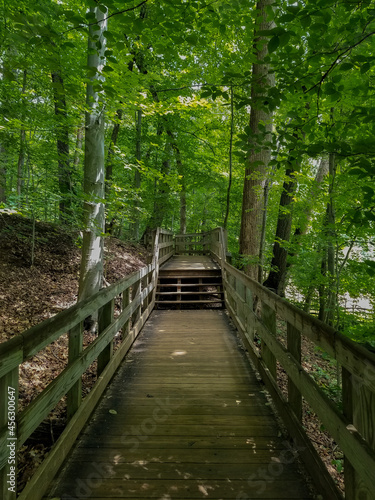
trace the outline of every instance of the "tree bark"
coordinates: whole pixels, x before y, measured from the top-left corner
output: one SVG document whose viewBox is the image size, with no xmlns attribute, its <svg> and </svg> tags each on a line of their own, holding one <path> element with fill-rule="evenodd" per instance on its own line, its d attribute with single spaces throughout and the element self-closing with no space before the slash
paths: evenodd
<svg viewBox="0 0 375 500">
<path fill-rule="evenodd" d="M 284 182 L 280 200 L 275 240 L 273 247 L 273 255 L 271 263 L 271 269 L 267 279 L 264 283 L 265 286 L 281 296 L 285 295 L 288 250 L 286 244 L 290 242 L 292 223 L 292 212 L 290 206 L 293 202 L 293 196 L 295 193 L 297 185 L 295 174 L 295 169 L 292 161 L 288 165 L 286 172 L 286 179 Z"/>
<path fill-rule="evenodd" d="M 234 113 L 233 90 L 233 86 L 231 86 L 231 90 L 230 94 L 231 100 L 230 99 L 231 111 L 230 131 L 229 154 L 229 175 L 227 192 L 226 205 L 226 211 L 223 225 L 224 229 L 227 229 L 229 213 L 230 209 L 230 197 L 232 181 L 232 150 L 233 144 L 234 122 Z"/>
<path fill-rule="evenodd" d="M 104 33 L 107 27 L 106 14 L 98 7 L 91 7 L 90 11 L 94 13 L 97 23 L 90 25 L 88 48 L 88 67 L 97 69 L 95 76 L 90 77 L 90 81 L 87 85 L 87 97 L 86 101 L 87 109 L 85 123 L 85 149 L 84 172 L 84 191 L 86 199 L 84 205 L 84 227 L 78 300 L 82 300 L 92 295 L 101 287 L 103 272 L 104 194 L 104 107 L 99 94 L 94 86 L 96 82 L 104 80 L 99 74 L 105 63 L 105 55 L 106 41 Z"/>
<path fill-rule="evenodd" d="M 56 71 L 51 74 L 53 86 L 55 114 L 57 118 L 57 143 L 58 165 L 58 176 L 60 195 L 59 210 L 60 222 L 66 224 L 71 223 L 72 207 L 72 174 L 70 166 L 69 137 L 69 128 L 67 120 L 67 109 L 65 92 L 63 79 L 60 71 Z"/>
<path fill-rule="evenodd" d="M 120 128 L 122 117 L 122 110 L 120 109 L 116 111 L 117 119 L 113 126 L 108 152 L 106 165 L 105 182 L 105 195 L 106 199 L 108 199 L 110 192 L 111 183 L 113 178 L 113 161 L 115 153 L 114 149 L 117 144 L 118 136 Z"/>
<path fill-rule="evenodd" d="M 76 145 L 75 150 L 73 163 L 74 167 L 75 172 L 76 171 L 80 163 L 80 152 L 82 147 L 84 127 L 78 127 L 76 133 Z"/>
<path fill-rule="evenodd" d="M 258 34 L 261 30 L 271 30 L 274 26 L 273 21 L 269 21 L 267 10 L 273 4 L 273 0 L 259 0 L 257 4 L 258 19 L 256 23 L 254 35 L 254 50 L 257 62 L 253 64 L 252 73 L 251 107 L 250 118 L 249 153 L 247 159 L 247 166 L 245 172 L 240 237 L 240 253 L 246 258 L 244 272 L 254 279 L 258 280 L 258 275 L 260 243 L 260 230 L 262 222 L 262 214 L 264 205 L 263 200 L 264 189 L 271 152 L 268 146 L 262 143 L 271 139 L 273 114 L 267 107 L 267 95 L 268 89 L 273 87 L 275 83 L 274 75 L 270 71 L 270 64 L 263 61 L 268 54 L 267 40 Z"/>
<path fill-rule="evenodd" d="M 6 184 L 6 151 L 0 143 L 0 203 L 6 203 L 7 199 Z"/>
<path fill-rule="evenodd" d="M 335 311 L 336 287 L 335 251 L 335 247 L 334 243 L 336 238 L 334 202 L 333 197 L 334 187 L 336 172 L 336 168 L 335 153 L 329 153 L 329 195 L 323 227 L 323 233 L 326 239 L 322 260 L 321 273 L 324 281 L 319 287 L 319 296 L 320 302 L 319 315 L 319 319 L 333 326 Z"/>
<path fill-rule="evenodd" d="M 161 169 L 162 179 L 158 182 L 157 189 L 155 196 L 155 207 L 154 214 L 152 215 L 150 224 L 148 229 L 154 230 L 158 227 L 162 227 L 163 222 L 167 213 L 169 206 L 169 198 L 170 188 L 167 179 L 170 172 L 170 163 L 171 145 L 167 140 L 165 147 L 164 153 L 164 157 Z"/>
<path fill-rule="evenodd" d="M 20 200 L 22 193 L 24 182 L 23 175 L 24 177 L 24 166 L 26 154 L 26 132 L 24 127 L 24 123 L 25 115 L 22 109 L 22 127 L 20 133 L 20 145 L 18 161 L 17 168 L 17 195 L 19 199 L 18 205 L 22 204 Z M 27 72 L 25 69 L 23 73 L 23 77 L 22 94 L 24 95 L 26 91 L 27 76 Z M 25 108 L 25 101 L 22 97 L 22 107 Z"/>
<path fill-rule="evenodd" d="M 115 153 L 114 149 L 117 143 L 122 117 L 122 110 L 120 109 L 116 111 L 117 117 L 117 121 L 114 123 L 111 136 L 107 157 L 105 173 L 105 197 L 106 203 L 108 203 L 110 195 L 113 176 L 113 166 Z M 110 219 L 105 221 L 105 232 L 109 234 L 113 234 L 113 227 L 115 223 L 115 219 L 113 217 Z"/>
<path fill-rule="evenodd" d="M 142 110 L 138 110 L 136 114 L 136 158 L 138 166 L 135 171 L 134 176 L 134 186 L 136 194 L 136 197 L 134 205 L 134 221 L 132 225 L 132 236 L 134 240 L 138 241 L 139 239 L 140 217 L 139 214 L 139 203 L 138 198 L 139 192 L 141 185 L 141 174 L 139 168 L 140 163 L 142 158 L 141 150 L 142 128 Z"/>
</svg>

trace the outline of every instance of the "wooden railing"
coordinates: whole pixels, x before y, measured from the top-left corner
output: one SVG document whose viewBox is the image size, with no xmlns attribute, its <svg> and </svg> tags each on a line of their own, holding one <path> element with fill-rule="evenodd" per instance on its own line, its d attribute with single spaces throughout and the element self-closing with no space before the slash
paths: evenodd
<svg viewBox="0 0 375 500">
<path fill-rule="evenodd" d="M 350 500 L 374 500 L 375 493 L 375 355 L 271 292 L 226 262 L 226 233 L 220 228 L 202 234 L 177 235 L 175 239 L 176 253 L 210 254 L 222 267 L 226 305 L 229 313 L 248 348 L 249 353 L 264 381 L 307 467 L 325 499 L 341 499 L 341 495 L 302 426 L 302 399 L 306 400 L 345 455 L 345 499 Z M 69 422 L 63 433 L 20 496 L 21 500 L 40 500 L 46 490 L 50 478 L 54 476 L 90 415 L 105 388 L 154 307 L 155 288 L 159 266 L 174 254 L 173 234 L 167 231 L 157 230 L 147 240 L 153 248 L 153 261 L 147 266 L 95 295 L 22 334 L 0 345 L 0 499 L 13 500 L 17 497 L 11 490 L 14 476 L 12 467 L 16 467 L 16 452 L 66 393 Z M 17 412 L 19 365 L 69 331 L 69 362 L 65 369 L 21 413 Z M 339 410 L 327 397 L 301 365 L 301 336 L 306 337 L 336 360 L 342 368 L 342 391 L 343 409 Z M 96 313 L 99 318 L 99 334 L 92 344 L 83 350 L 82 339 L 82 323 L 85 318 Z M 81 376 L 94 360 L 98 361 L 98 380 L 88 396 L 81 400 Z M 287 346 L 283 345 L 276 337 L 276 319 L 285 321 L 287 329 Z M 288 376 L 288 396 L 284 397 L 277 374 L 277 360 Z M 121 330 L 123 335 L 120 347 L 113 354 L 113 338 Z M 121 297 L 122 311 L 115 319 L 113 313 L 115 298 Z"/>
<path fill-rule="evenodd" d="M 341 494 L 308 437 L 302 425 L 302 399 L 308 403 L 344 454 L 345 500 L 375 500 L 375 355 L 328 326 L 273 293 L 225 261 L 225 234 L 220 228 L 211 233 L 210 253 L 221 262 L 226 304 L 229 313 L 248 348 L 249 353 L 270 393 L 308 469 L 325 499 L 343 499 Z M 307 338 L 337 361 L 342 370 L 342 396 L 343 406 L 342 411 L 328 398 L 301 364 L 301 336 Z M 277 375 L 277 361 L 288 375 L 288 396 L 284 397 Z M 276 320 L 286 321 L 287 343 L 285 347 L 276 337 Z M 260 338 L 260 346 L 254 341 Z"/>
<path fill-rule="evenodd" d="M 173 255 L 173 236 L 170 232 L 159 229 L 152 234 L 153 259 L 149 265 L 137 271 L 109 287 L 6 342 L 0 345 L 0 499 L 5 500 L 12 500 L 16 499 L 17 451 L 65 395 L 67 396 L 67 408 L 68 424 L 47 458 L 19 496 L 20 500 L 39 500 L 45 492 L 49 482 L 62 463 L 98 401 L 101 395 L 153 309 L 159 264 L 164 262 Z M 18 398 L 19 366 L 67 332 L 69 336 L 69 357 L 67 367 L 21 412 L 17 412 Z M 98 316 L 98 337 L 83 350 L 83 322 L 88 316 Z M 98 378 L 91 392 L 82 400 L 82 374 L 97 359 Z M 122 341 L 117 350 L 113 352 L 113 341 L 116 334 L 122 331 Z M 121 301 L 121 312 L 115 319 L 114 315 L 114 305 L 116 299 Z"/>
</svg>

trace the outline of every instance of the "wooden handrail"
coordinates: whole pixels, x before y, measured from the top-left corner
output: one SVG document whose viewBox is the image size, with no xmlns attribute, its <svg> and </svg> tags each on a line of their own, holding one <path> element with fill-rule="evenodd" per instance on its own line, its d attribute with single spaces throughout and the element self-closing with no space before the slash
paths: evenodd
<svg viewBox="0 0 375 500">
<path fill-rule="evenodd" d="M 249 348 L 248 350 L 275 402 L 277 407 L 297 445 L 304 449 L 301 454 L 317 484 L 325 494 L 325 498 L 341 499 L 341 495 L 317 454 L 303 428 L 301 420 L 302 412 L 302 397 L 307 401 L 343 452 L 345 457 L 345 479 L 346 499 L 364 498 L 369 500 L 375 497 L 375 484 L 373 480 L 375 468 L 375 438 L 374 433 L 375 411 L 375 355 L 335 330 L 276 295 L 226 262 L 222 268 L 226 303 L 229 313 Z M 301 335 L 307 337 L 316 345 L 331 355 L 343 367 L 343 394 L 344 408 L 340 410 L 330 401 L 301 364 Z M 276 359 L 288 375 L 288 401 L 283 395 L 278 385 L 276 374 Z M 276 316 L 287 322 L 288 334 L 288 346 L 284 347 L 276 338 Z M 253 304 L 257 297 L 257 310 L 262 309 L 261 318 L 253 311 Z M 254 342 L 255 332 L 261 340 L 261 349 Z"/>
<path fill-rule="evenodd" d="M 375 484 L 373 480 L 375 463 L 375 355 L 332 328 L 272 292 L 226 262 L 226 235 L 222 227 L 204 233 L 181 235 L 175 237 L 183 252 L 189 253 L 192 246 L 200 245 L 207 250 L 222 268 L 226 307 L 230 315 L 248 348 L 249 353 L 262 377 L 296 445 L 302 449 L 301 455 L 316 482 L 327 499 L 343 499 L 341 494 L 308 437 L 302 425 L 302 397 L 306 400 L 344 453 L 345 459 L 345 500 L 361 498 L 368 500 L 375 498 Z M 342 366 L 343 388 L 343 409 L 339 410 L 329 399 L 301 365 L 301 336 L 305 336 L 335 359 Z M 288 375 L 288 399 L 285 398 L 278 384 L 276 359 Z M 276 317 L 287 323 L 287 348 L 276 339 Z M 261 341 L 260 349 L 255 342 L 255 333 Z M 254 311 L 254 304 L 261 313 L 259 317 Z"/>
<path fill-rule="evenodd" d="M 49 468 L 43 467 L 28 484 L 20 498 L 37 500 L 42 497 L 48 485 L 47 479 L 61 464 L 73 443 L 71 436 L 79 433 L 95 405 L 93 402 L 98 400 L 110 378 L 130 347 L 154 307 L 155 293 L 159 266 L 174 254 L 173 234 L 168 230 L 157 229 L 152 236 L 153 258 L 151 263 L 109 287 L 101 290 L 91 297 L 50 318 L 0 345 L 0 497 L 4 500 L 15 500 L 16 481 L 10 483 L 16 476 L 16 459 L 12 460 L 17 450 L 48 415 L 65 394 L 67 394 L 68 416 L 75 424 L 74 433 L 71 428 L 60 437 L 46 461 L 50 462 Z M 19 365 L 68 332 L 69 334 L 69 361 L 66 367 L 22 412 L 17 412 L 18 400 L 18 379 Z M 98 360 L 98 382 L 98 389 L 93 390 L 83 401 L 81 391 L 81 376 L 95 360 Z M 99 315 L 99 333 L 96 339 L 83 351 L 83 319 L 93 315 Z M 115 298 L 122 296 L 123 310 L 116 319 L 113 314 Z M 122 342 L 114 355 L 112 346 L 114 337 L 121 329 L 123 333 Z M 7 402 L 10 397 L 12 406 L 10 413 Z M 15 414 L 17 429 L 12 428 Z M 11 453 L 9 443 L 13 443 Z M 16 409 L 13 414 L 13 403 Z"/>
</svg>

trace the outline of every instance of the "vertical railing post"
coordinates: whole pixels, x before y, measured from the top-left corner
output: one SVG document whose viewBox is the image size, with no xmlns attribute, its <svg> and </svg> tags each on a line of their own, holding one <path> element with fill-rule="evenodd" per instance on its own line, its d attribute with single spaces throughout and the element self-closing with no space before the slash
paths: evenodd
<svg viewBox="0 0 375 500">
<path fill-rule="evenodd" d="M 276 315 L 274 310 L 269 306 L 263 302 L 262 305 L 262 319 L 263 323 L 267 328 L 270 333 L 276 336 Z M 263 359 L 273 378 L 276 380 L 277 376 L 276 365 L 276 359 L 267 345 L 263 340 L 261 346 L 261 354 Z"/>
<path fill-rule="evenodd" d="M 71 329 L 68 334 L 69 340 L 69 345 L 68 362 L 72 363 L 79 357 L 83 350 L 83 323 L 81 322 Z M 67 395 L 67 416 L 68 422 L 76 412 L 81 404 L 82 398 L 82 378 L 80 377 L 68 392 Z"/>
<path fill-rule="evenodd" d="M 123 291 L 122 300 L 122 310 L 126 309 L 130 303 L 130 286 Z M 129 315 L 129 319 L 125 322 L 123 327 L 122 330 L 122 342 L 127 337 L 130 332 L 130 317 Z"/>
<path fill-rule="evenodd" d="M 132 290 L 132 302 L 136 300 L 141 294 L 142 289 L 141 282 L 142 284 L 142 279 L 140 279 L 133 285 Z M 141 316 L 141 302 L 136 308 L 132 316 L 132 327 L 135 327 L 134 326 L 140 318 Z"/>
<path fill-rule="evenodd" d="M 288 350 L 298 363 L 301 363 L 301 332 L 296 328 L 288 322 L 287 325 L 287 344 Z M 302 421 L 302 397 L 300 392 L 290 378 L 288 376 L 288 402 L 299 421 Z"/>
<path fill-rule="evenodd" d="M 353 423 L 353 392 L 352 377 L 350 372 L 343 367 L 342 370 L 342 390 L 343 412 L 344 416 L 348 419 L 349 422 Z M 355 470 L 347 458 L 344 455 L 344 473 L 345 495 L 345 500 L 355 500 L 356 496 L 356 491 Z"/>
<path fill-rule="evenodd" d="M 0 476 L 0 498 L 3 500 L 15 500 L 17 496 L 17 437 L 16 418 L 18 410 L 18 385 L 19 371 L 18 366 L 0 378 L 0 399 L 2 403 L 0 407 L 0 431 L 5 430 L 4 442 L 0 442 L 1 447 Z"/>
<path fill-rule="evenodd" d="M 343 406 L 344 414 L 359 432 L 373 450 L 375 450 L 375 428 L 374 424 L 375 414 L 375 394 L 368 388 L 364 384 L 360 379 L 343 368 L 342 372 L 343 388 Z M 346 458 L 344 463 L 345 485 L 345 500 L 352 500 L 357 499 L 366 500 L 373 500 L 373 496 L 364 483 L 358 472 L 351 465 Z M 373 378 L 375 375 L 374 369 L 369 365 L 369 369 L 365 376 Z"/>
<path fill-rule="evenodd" d="M 98 327 L 99 335 L 101 335 L 108 326 L 112 323 L 114 316 L 114 299 L 109 301 L 109 302 L 99 309 L 98 320 Z M 112 356 L 113 352 L 113 339 L 100 354 L 98 357 L 97 375 L 99 376 L 109 362 Z"/>
</svg>

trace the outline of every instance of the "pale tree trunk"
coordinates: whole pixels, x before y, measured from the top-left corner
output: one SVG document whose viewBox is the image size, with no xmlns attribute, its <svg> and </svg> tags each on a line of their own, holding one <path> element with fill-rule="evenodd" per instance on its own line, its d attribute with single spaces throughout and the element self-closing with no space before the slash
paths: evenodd
<svg viewBox="0 0 375 500">
<path fill-rule="evenodd" d="M 231 110 L 230 130 L 229 153 L 229 175 L 227 191 L 226 206 L 226 211 L 223 225 L 224 229 L 227 229 L 228 220 L 230 208 L 230 197 L 232 181 L 232 151 L 233 145 L 234 123 L 234 111 L 233 86 L 231 86 L 230 98 Z"/>
<path fill-rule="evenodd" d="M 171 139 L 172 147 L 175 153 L 177 168 L 178 173 L 181 178 L 181 189 L 179 194 L 180 204 L 180 223 L 179 234 L 186 234 L 187 220 L 187 211 L 186 188 L 186 184 L 185 171 L 181 156 L 181 152 L 178 146 L 176 138 L 173 132 L 167 126 L 167 134 Z"/>
<path fill-rule="evenodd" d="M 319 311 L 319 319 L 330 325 L 333 325 L 335 310 L 336 289 L 335 248 L 334 242 L 336 238 L 335 223 L 335 216 L 333 195 L 336 172 L 336 167 L 335 154 L 330 152 L 329 159 L 329 197 L 323 227 L 323 233 L 326 239 L 325 246 L 323 250 L 323 254 L 321 268 L 321 273 L 327 283 L 319 285 L 319 300 L 320 304 Z"/>
<path fill-rule="evenodd" d="M 60 194 L 59 211 L 60 222 L 67 224 L 71 224 L 72 208 L 72 174 L 70 166 L 69 149 L 69 128 L 67 120 L 67 109 L 65 92 L 63 79 L 60 71 L 56 71 L 51 74 L 52 79 L 54 98 L 55 114 L 57 118 L 57 143 L 58 165 L 58 177 Z"/>
<path fill-rule="evenodd" d="M 336 234 L 335 223 L 335 215 L 333 194 L 336 172 L 336 167 L 335 154 L 330 152 L 329 159 L 329 173 L 330 177 L 329 194 L 329 200 L 327 206 L 327 229 L 326 233 L 328 237 L 327 248 L 327 266 L 328 276 L 327 307 L 325 321 L 332 326 L 334 322 L 336 294 L 336 268 L 335 264 L 336 260 L 335 249 Z"/>
<path fill-rule="evenodd" d="M 155 201 L 155 210 L 153 215 L 151 219 L 151 229 L 155 229 L 158 227 L 162 227 L 163 222 L 167 213 L 170 203 L 169 196 L 170 192 L 170 188 L 167 180 L 170 173 L 170 166 L 171 144 L 167 141 L 164 152 L 164 158 L 161 169 L 162 179 L 158 183 Z"/>
<path fill-rule="evenodd" d="M 6 203 L 7 199 L 6 192 L 6 152 L 5 147 L 4 149 L 0 143 L 0 203 Z"/>
<path fill-rule="evenodd" d="M 78 168 L 80 163 L 80 152 L 82 148 L 84 126 L 77 128 L 76 135 L 76 143 L 74 157 L 73 163 L 74 167 L 74 169 L 76 172 Z"/>
<path fill-rule="evenodd" d="M 264 204 L 263 198 L 265 185 L 271 153 L 269 149 L 256 139 L 263 129 L 264 138 L 267 142 L 271 140 L 273 114 L 267 108 L 264 102 L 269 89 L 273 87 L 275 83 L 274 75 L 270 71 L 270 65 L 263 62 L 268 53 L 267 39 L 258 35 L 259 31 L 272 29 L 274 25 L 273 21 L 269 21 L 267 10 L 273 5 L 273 0 L 258 0 L 257 9 L 258 18 L 256 22 L 254 48 L 255 55 L 257 62 L 253 64 L 252 79 L 250 123 L 249 146 L 250 151 L 247 158 L 247 166 L 245 172 L 240 237 L 240 254 L 245 257 L 244 272 L 257 281 L 259 274 L 258 268 L 259 264 L 260 242 L 262 219 Z"/>
<path fill-rule="evenodd" d="M 96 68 L 97 73 L 92 77 L 87 85 L 87 96 L 86 103 L 87 109 L 85 123 L 85 149 L 84 172 L 84 191 L 86 199 L 84 205 L 84 226 L 78 300 L 82 300 L 92 295 L 101 287 L 103 272 L 104 194 L 104 171 L 105 167 L 104 142 L 104 106 L 99 93 L 94 90 L 93 83 L 103 79 L 99 74 L 105 63 L 105 56 L 106 40 L 103 32 L 107 29 L 106 14 L 98 7 L 91 7 L 90 10 L 95 16 L 97 24 L 90 26 L 88 48 L 88 68 Z"/>
<path fill-rule="evenodd" d="M 22 127 L 20 133 L 20 145 L 18 161 L 17 168 L 17 195 L 19 199 L 19 205 L 21 204 L 21 200 L 20 200 L 22 193 L 24 182 L 23 175 L 24 177 L 24 166 L 26 155 L 26 132 L 24 126 L 25 113 L 24 115 L 25 100 L 22 96 Z M 26 91 L 27 73 L 25 69 L 23 73 L 23 77 L 22 94 L 24 95 Z"/>
<path fill-rule="evenodd" d="M 109 145 L 107 159 L 105 173 L 105 198 L 107 204 L 110 194 L 113 176 L 113 167 L 115 152 L 115 147 L 117 144 L 118 136 L 120 128 L 122 117 L 122 110 L 120 109 L 116 111 L 117 116 L 117 120 L 114 124 Z M 111 234 L 113 233 L 113 227 L 115 222 L 114 218 L 105 221 L 105 227 L 106 233 Z"/>
<path fill-rule="evenodd" d="M 327 156 L 321 159 L 316 175 L 314 183 L 309 192 L 306 198 L 307 200 L 307 206 L 304 212 L 305 215 L 303 220 L 296 229 L 294 233 L 294 238 L 297 238 L 302 235 L 306 235 L 312 215 L 315 204 L 316 197 L 317 197 L 323 180 L 329 171 L 329 160 Z"/>
<path fill-rule="evenodd" d="M 142 157 L 141 151 L 142 137 L 142 110 L 138 110 L 136 114 L 136 153 L 137 167 L 134 174 L 134 185 L 136 196 L 137 197 L 134 204 L 134 221 L 132 225 L 132 236 L 134 240 L 138 241 L 139 239 L 140 215 L 139 217 L 139 202 L 138 198 L 141 185 L 141 174 L 139 168 Z"/>
<path fill-rule="evenodd" d="M 186 191 L 186 187 L 185 176 L 183 176 L 181 181 L 180 202 L 180 234 L 186 234 L 187 226 L 187 206 Z"/>
</svg>

